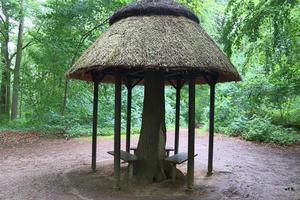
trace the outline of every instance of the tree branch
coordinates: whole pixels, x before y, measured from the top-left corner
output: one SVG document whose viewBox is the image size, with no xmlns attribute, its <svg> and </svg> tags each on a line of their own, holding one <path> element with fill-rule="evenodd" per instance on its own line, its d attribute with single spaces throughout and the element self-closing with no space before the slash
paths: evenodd
<svg viewBox="0 0 300 200">
<path fill-rule="evenodd" d="M 73 56 L 70 64 L 70 68 L 74 63 L 78 53 L 81 46 L 84 42 L 87 37 L 95 30 L 100 27 L 104 25 L 108 22 L 109 18 L 105 20 L 100 24 L 96 25 L 96 26 L 89 30 L 85 33 L 84 33 L 80 39 L 76 49 L 76 51 Z"/>
<path fill-rule="evenodd" d="M 82 44 L 85 40 L 93 31 L 107 23 L 109 19 L 107 19 L 102 22 L 102 23 L 97 25 L 85 33 L 81 38 L 79 42 L 78 47 Z"/>
<path fill-rule="evenodd" d="M 0 13 L 0 18 L 2 22 L 3 27 L 6 29 L 6 25 L 7 27 L 6 23 L 7 23 L 1 15 Z M 0 28 L 0 32 L 4 38 L 5 40 L 7 38 L 6 34 L 3 32 L 2 28 Z"/>
<path fill-rule="evenodd" d="M 3 24 L 5 23 L 5 21 L 1 15 L 0 13 L 0 18 Z"/>
<path fill-rule="evenodd" d="M 107 23 L 109 19 L 107 19 L 102 22 L 102 23 L 97 25 L 91 29 L 84 33 L 80 39 L 75 52 L 72 57 L 69 67 L 73 67 L 72 66 L 75 62 L 77 55 L 81 46 L 84 42 L 85 40 L 93 31 Z M 67 99 L 68 83 L 69 79 L 66 79 L 65 84 L 64 99 L 63 104 L 62 111 L 61 113 L 63 117 L 65 112 Z"/>
<path fill-rule="evenodd" d="M 32 45 L 33 41 L 28 42 L 27 44 L 22 47 L 22 51 L 23 50 L 28 47 Z M 17 52 L 14 52 L 9 59 L 10 61 L 10 63 L 15 56 L 16 56 Z"/>
<path fill-rule="evenodd" d="M 34 36 L 33 39 L 27 43 L 27 44 L 22 47 L 22 51 L 23 50 L 28 47 L 32 45 L 34 41 Z M 12 59 L 16 56 L 17 52 L 14 52 L 11 56 L 9 60 L 12 61 Z M 35 32 L 38 34 L 41 28 L 42 27 L 38 27 L 37 31 Z"/>
<path fill-rule="evenodd" d="M 0 32 L 4 39 L 8 38 L 7 37 L 2 31 L 0 28 Z"/>
</svg>

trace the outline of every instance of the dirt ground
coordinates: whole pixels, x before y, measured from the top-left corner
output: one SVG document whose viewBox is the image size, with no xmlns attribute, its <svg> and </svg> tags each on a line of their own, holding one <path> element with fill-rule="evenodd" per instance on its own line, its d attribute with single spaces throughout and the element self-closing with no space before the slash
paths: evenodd
<svg viewBox="0 0 300 200">
<path fill-rule="evenodd" d="M 300 146 L 294 147 L 280 147 L 243 141 L 236 138 L 229 138 L 219 135 L 215 137 L 214 175 L 206 178 L 208 139 L 207 135 L 197 136 L 195 150 L 198 155 L 195 160 L 195 188 L 193 192 L 186 192 L 184 180 L 178 180 L 175 184 L 168 181 L 144 186 L 133 183 L 131 188 L 123 177 L 121 191 L 117 192 L 113 190 L 113 158 L 105 152 L 113 149 L 113 140 L 99 137 L 97 149 L 98 153 L 97 164 L 97 173 L 91 173 L 90 167 L 91 153 L 91 140 L 86 138 L 64 140 L 66 139 L 47 139 L 41 138 L 36 134 L 30 134 L 0 133 L 0 200 L 28 200 L 32 199 L 45 200 L 90 200 L 94 199 L 115 200 L 129 200 L 133 199 L 158 200 L 168 199 L 172 200 L 221 199 L 229 199 L 300 200 Z M 187 130 L 181 130 L 180 143 L 180 152 L 187 152 Z M 174 140 L 173 134 L 168 133 L 168 142 L 171 146 Z M 183 172 L 186 173 L 186 163 L 177 167 Z M 136 144 L 138 138 L 134 138 L 131 143 Z M 124 171 L 126 164 L 122 164 Z M 124 142 L 121 147 L 124 149 Z"/>
</svg>

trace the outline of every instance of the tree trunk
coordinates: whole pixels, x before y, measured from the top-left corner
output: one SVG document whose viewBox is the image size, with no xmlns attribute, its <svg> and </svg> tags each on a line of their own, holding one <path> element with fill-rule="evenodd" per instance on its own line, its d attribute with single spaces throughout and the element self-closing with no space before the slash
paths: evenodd
<svg viewBox="0 0 300 200">
<path fill-rule="evenodd" d="M 20 14 L 19 29 L 18 36 L 17 49 L 15 66 L 14 73 L 13 87 L 12 104 L 11 119 L 14 120 L 17 118 L 19 97 L 20 77 L 20 71 L 22 58 L 23 44 L 23 38 L 24 20 L 23 5 L 24 1 L 22 0 L 20 0 Z"/>
<path fill-rule="evenodd" d="M 170 167 L 165 166 L 163 162 L 165 155 L 166 134 L 165 115 L 165 108 L 164 85 L 164 76 L 163 72 L 146 72 L 145 77 L 145 84 L 144 89 L 145 89 L 141 132 L 137 149 L 136 154 L 140 161 L 134 165 L 134 173 L 136 176 L 138 181 L 145 183 L 150 183 L 154 181 L 160 181 L 167 178 L 166 170 Z"/>
<path fill-rule="evenodd" d="M 67 78 L 65 81 L 64 87 L 63 102 L 61 114 L 63 116 L 65 115 L 66 107 L 67 106 L 68 90 L 69 81 Z"/>
<path fill-rule="evenodd" d="M 10 73 L 11 67 L 10 69 L 11 62 L 10 62 L 8 46 L 9 42 L 9 19 L 7 11 L 7 7 L 1 2 L 2 8 L 2 13 L 4 16 L 4 21 L 1 28 L 1 33 L 3 37 L 3 39 L 1 45 L 1 62 L 2 62 L 4 67 L 3 67 L 0 90 L 0 96 L 1 94 L 0 101 L 0 119 L 9 119 L 10 101 L 10 84 L 11 80 L 10 77 Z"/>
<path fill-rule="evenodd" d="M 64 116 L 66 111 L 67 106 L 68 94 L 69 80 L 67 77 L 65 80 L 64 87 L 63 102 L 61 113 L 61 116 Z M 77 56 L 77 52 L 74 54 L 69 67 L 70 69 L 74 64 Z"/>
<path fill-rule="evenodd" d="M 22 96 L 23 98 L 23 94 L 22 92 L 19 100 L 20 101 L 19 112 L 19 117 L 22 118 L 22 104 L 23 106 L 22 102 L 23 104 L 22 98 L 23 100 Z"/>
<path fill-rule="evenodd" d="M 9 112 L 10 90 L 10 68 L 7 67 L 7 61 L 6 57 L 8 48 L 8 42 L 4 41 L 1 45 L 1 50 L 2 62 L 4 67 L 3 68 L 1 81 L 0 94 L 1 94 L 0 101 L 0 112 L 1 114 L 0 119 L 9 119 Z"/>
</svg>

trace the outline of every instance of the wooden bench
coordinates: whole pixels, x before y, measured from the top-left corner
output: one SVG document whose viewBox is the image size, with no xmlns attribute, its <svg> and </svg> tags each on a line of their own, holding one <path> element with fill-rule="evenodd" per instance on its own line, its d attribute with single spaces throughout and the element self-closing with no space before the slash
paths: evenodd
<svg viewBox="0 0 300 200">
<path fill-rule="evenodd" d="M 133 162 L 137 161 L 138 159 L 135 155 L 128 153 L 125 151 L 121 150 L 120 153 L 120 159 L 123 160 L 123 161 L 128 163 L 128 174 L 129 182 L 132 178 L 133 174 Z M 115 156 L 115 155 L 114 151 L 108 151 L 107 153 L 111 155 Z"/>
<path fill-rule="evenodd" d="M 170 153 L 170 152 L 176 150 L 172 147 L 166 147 L 165 149 L 166 153 L 166 157 L 169 157 Z M 137 149 L 137 146 L 134 146 L 129 149 L 134 151 L 134 155 Z"/>
<path fill-rule="evenodd" d="M 176 178 L 176 165 L 178 164 L 182 164 L 182 163 L 187 161 L 188 159 L 188 153 L 179 153 L 177 154 L 176 154 L 172 156 L 166 158 L 165 161 L 171 163 L 172 167 L 172 181 L 174 182 Z M 193 156 L 195 157 L 198 155 L 196 154 Z"/>
</svg>

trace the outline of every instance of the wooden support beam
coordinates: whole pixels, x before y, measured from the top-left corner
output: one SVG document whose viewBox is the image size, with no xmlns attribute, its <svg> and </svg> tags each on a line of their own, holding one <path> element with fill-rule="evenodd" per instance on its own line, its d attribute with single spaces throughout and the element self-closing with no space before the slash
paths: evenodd
<svg viewBox="0 0 300 200">
<path fill-rule="evenodd" d="M 131 87 L 132 89 L 143 80 L 143 78 L 139 78 L 139 79 L 134 82 L 136 83 L 133 83 Z"/>
<path fill-rule="evenodd" d="M 122 78 L 120 73 L 116 71 L 115 76 L 115 119 L 114 138 L 114 154 L 115 152 L 114 159 L 114 171 L 115 183 L 115 187 L 114 185 L 115 190 L 120 190 L 120 152 L 121 132 L 121 90 Z"/>
<path fill-rule="evenodd" d="M 132 97 L 132 81 L 131 79 L 127 79 L 126 83 L 127 91 L 127 112 L 126 129 L 126 152 L 130 153 L 130 142 L 131 126 L 131 113 Z"/>
<path fill-rule="evenodd" d="M 167 81 L 176 89 L 177 89 L 177 85 L 171 80 L 168 79 Z"/>
<path fill-rule="evenodd" d="M 97 145 L 97 131 L 98 109 L 98 97 L 99 87 L 99 83 L 100 82 L 96 81 L 94 83 L 94 89 L 93 106 L 93 122 L 92 139 L 92 162 L 91 167 L 94 173 L 96 170 L 96 163 Z"/>
<path fill-rule="evenodd" d="M 209 142 L 208 159 L 208 170 L 207 174 L 208 176 L 212 175 L 213 167 L 213 153 L 214 135 L 214 120 L 215 102 L 215 83 L 214 83 L 210 85 L 210 109 L 209 126 Z"/>
<path fill-rule="evenodd" d="M 133 83 L 132 79 L 133 78 L 128 76 L 125 80 L 125 84 L 127 89 L 127 113 L 126 130 L 126 152 L 130 153 L 130 143 L 131 125 L 131 117 L 132 99 L 132 89 L 143 80 L 142 78 L 134 81 Z"/>
<path fill-rule="evenodd" d="M 182 82 L 179 78 L 176 83 L 176 102 L 175 125 L 175 141 L 174 145 L 175 151 L 174 153 L 176 154 L 178 153 L 179 145 L 179 137 L 180 121 L 180 104 L 181 94 L 180 94 L 182 86 Z"/>
<path fill-rule="evenodd" d="M 103 79 L 105 76 L 104 74 L 100 74 L 95 72 L 92 74 L 94 84 L 94 88 L 93 107 L 93 121 L 92 140 L 92 160 L 91 167 L 93 172 L 97 171 L 96 170 L 96 166 L 97 148 L 97 131 L 98 113 L 98 100 L 99 88 L 99 84 Z"/>
<path fill-rule="evenodd" d="M 196 77 L 192 76 L 190 77 L 189 78 L 189 109 L 188 114 L 189 112 L 188 123 L 188 160 L 187 179 L 187 188 L 188 190 L 192 190 L 193 189 L 194 181 L 194 154 L 195 134 L 195 78 Z"/>
</svg>

